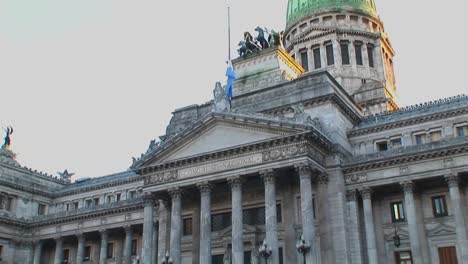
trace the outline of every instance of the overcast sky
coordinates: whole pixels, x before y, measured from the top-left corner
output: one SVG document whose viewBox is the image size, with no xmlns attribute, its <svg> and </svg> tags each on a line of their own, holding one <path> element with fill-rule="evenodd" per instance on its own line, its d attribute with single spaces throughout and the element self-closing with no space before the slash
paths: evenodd
<svg viewBox="0 0 468 264">
<path fill-rule="evenodd" d="M 189 1 L 129 0 L 0 0 L 0 127 L 11 125 L 16 129 L 12 139 L 13 149 L 18 155 L 18 161 L 23 165 L 53 174 L 68 168 L 79 177 L 100 176 L 125 170 L 131 165 L 131 157 L 146 151 L 149 141 L 164 134 L 173 109 L 210 100 L 215 81 L 224 81 L 225 62 L 227 54 L 226 2 L 222 0 Z M 423 0 L 376 0 L 377 7 L 396 52 L 395 65 L 398 92 L 403 106 L 468 92 L 467 68 L 468 54 L 466 31 L 466 2 L 458 0 L 431 1 Z M 251 30 L 259 25 L 274 29 L 284 29 L 287 0 L 231 0 L 232 9 L 233 43 L 237 43 L 243 31 Z"/>
</svg>

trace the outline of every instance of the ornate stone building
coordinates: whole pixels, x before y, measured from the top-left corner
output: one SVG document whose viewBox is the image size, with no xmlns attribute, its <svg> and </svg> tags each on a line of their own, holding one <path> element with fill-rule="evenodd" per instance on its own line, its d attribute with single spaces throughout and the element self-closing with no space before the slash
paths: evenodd
<svg viewBox="0 0 468 264">
<path fill-rule="evenodd" d="M 216 100 L 175 110 L 165 135 L 151 142 L 147 151 L 125 172 L 71 182 L 68 173 L 56 178 L 19 165 L 13 151 L 6 147 L 0 150 L 0 264 L 117 263 L 166 263 L 169 258 L 174 264 L 265 263 L 277 264 L 320 263 L 395 263 L 436 264 L 468 263 L 467 221 L 468 217 L 468 96 L 458 96 L 396 110 L 395 89 L 391 60 L 393 52 L 379 20 L 372 0 L 307 1 L 289 0 L 288 21 L 285 37 L 285 50 L 275 47 L 237 59 L 232 63 L 238 75 L 231 106 L 217 93 Z M 258 250 L 264 241 L 266 245 L 263 256 Z M 343 63 L 347 55 L 350 65 Z M 303 73 L 302 64 L 309 72 Z"/>
</svg>

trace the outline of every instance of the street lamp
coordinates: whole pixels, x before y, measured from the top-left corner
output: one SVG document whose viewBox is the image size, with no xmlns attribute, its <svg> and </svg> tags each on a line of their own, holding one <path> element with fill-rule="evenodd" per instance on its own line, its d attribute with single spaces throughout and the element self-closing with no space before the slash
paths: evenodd
<svg viewBox="0 0 468 264">
<path fill-rule="evenodd" d="M 299 253 L 301 253 L 303 256 L 303 262 L 304 264 L 306 263 L 306 259 L 305 254 L 309 251 L 310 247 L 310 245 L 308 245 L 303 236 L 302 234 L 296 245 L 296 247 Z"/>
<path fill-rule="evenodd" d="M 394 234 L 393 238 L 394 246 L 398 248 L 400 246 L 401 242 L 400 236 L 397 234 L 397 230 L 395 226 L 394 229 Z"/>
<path fill-rule="evenodd" d="M 170 256 L 169 251 L 166 251 L 166 253 L 162 262 L 162 264 L 172 264 L 173 262 L 172 258 Z"/>
<path fill-rule="evenodd" d="M 266 239 L 264 239 L 262 244 L 259 248 L 259 253 L 264 259 L 265 257 L 265 263 L 267 263 L 267 260 L 270 255 L 271 257 L 272 251 L 272 249 L 267 247 Z"/>
</svg>

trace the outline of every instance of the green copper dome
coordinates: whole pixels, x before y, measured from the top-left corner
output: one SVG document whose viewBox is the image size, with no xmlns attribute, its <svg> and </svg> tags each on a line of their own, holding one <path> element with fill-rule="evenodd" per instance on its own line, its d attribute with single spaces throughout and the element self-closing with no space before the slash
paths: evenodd
<svg viewBox="0 0 468 264">
<path fill-rule="evenodd" d="M 362 12 L 372 16 L 377 16 L 374 0 L 288 0 L 287 19 L 287 25 L 289 26 L 298 21 L 302 18 L 310 15 L 322 12 L 329 11 L 338 11 L 342 10 L 355 11 Z"/>
</svg>

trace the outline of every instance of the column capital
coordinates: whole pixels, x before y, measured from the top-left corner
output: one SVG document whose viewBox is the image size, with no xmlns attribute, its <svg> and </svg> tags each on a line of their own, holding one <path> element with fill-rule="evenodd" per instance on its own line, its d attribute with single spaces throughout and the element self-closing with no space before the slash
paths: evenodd
<svg viewBox="0 0 468 264">
<path fill-rule="evenodd" d="M 211 193 L 211 191 L 213 187 L 213 186 L 210 182 L 206 181 L 204 182 L 202 182 L 197 184 L 197 188 L 198 188 L 201 194 L 207 194 Z"/>
<path fill-rule="evenodd" d="M 275 183 L 276 175 L 275 171 L 272 169 L 266 169 L 268 170 L 263 170 L 259 172 L 260 176 L 264 181 L 265 184 L 270 183 Z"/>
<path fill-rule="evenodd" d="M 320 185 L 321 184 L 328 184 L 329 180 L 328 174 L 323 172 L 321 172 L 318 176 L 317 178 Z"/>
<path fill-rule="evenodd" d="M 365 187 L 367 188 L 364 188 L 360 190 L 359 191 L 361 195 L 362 198 L 365 199 L 370 199 L 372 198 L 373 190 L 371 188 Z"/>
<path fill-rule="evenodd" d="M 415 189 L 415 187 L 414 182 L 410 181 L 403 181 L 405 182 L 401 182 L 400 185 L 402 189 L 405 193 L 413 193 Z"/>
<path fill-rule="evenodd" d="M 346 198 L 348 202 L 356 202 L 357 200 L 357 194 L 356 190 L 346 190 Z"/>
<path fill-rule="evenodd" d="M 242 185 L 242 178 L 239 176 L 233 176 L 235 177 L 231 177 L 227 179 L 231 187 L 231 189 L 240 189 Z"/>
<path fill-rule="evenodd" d="M 85 239 L 85 236 L 83 232 L 79 232 L 81 233 L 78 233 L 75 235 L 79 241 L 80 240 Z"/>
<path fill-rule="evenodd" d="M 99 230 L 100 236 L 101 234 L 101 239 L 103 240 L 107 240 L 108 238 L 108 230 L 106 229 L 101 229 L 103 230 Z"/>
<path fill-rule="evenodd" d="M 123 227 L 126 234 L 132 234 L 133 230 L 131 225 L 126 225 Z"/>
<path fill-rule="evenodd" d="M 33 245 L 38 246 L 42 246 L 43 242 L 43 240 L 39 240 L 41 239 L 37 240 L 34 240 L 32 241 Z"/>
<path fill-rule="evenodd" d="M 298 173 L 300 177 L 311 177 L 312 175 L 313 166 L 308 162 L 302 162 L 304 163 L 300 163 L 294 164 L 294 168 L 297 173 Z"/>
<path fill-rule="evenodd" d="M 450 188 L 454 187 L 458 187 L 461 181 L 459 174 L 453 173 L 444 176 L 447 183 L 449 187 Z"/>
<path fill-rule="evenodd" d="M 176 199 L 180 199 L 182 195 L 182 189 L 179 187 L 175 187 L 168 189 L 168 192 L 171 197 L 172 200 Z"/>
<path fill-rule="evenodd" d="M 142 196 L 143 200 L 146 206 L 147 205 L 154 205 L 154 203 L 155 197 L 153 193 L 149 192 L 145 192 Z"/>
</svg>

